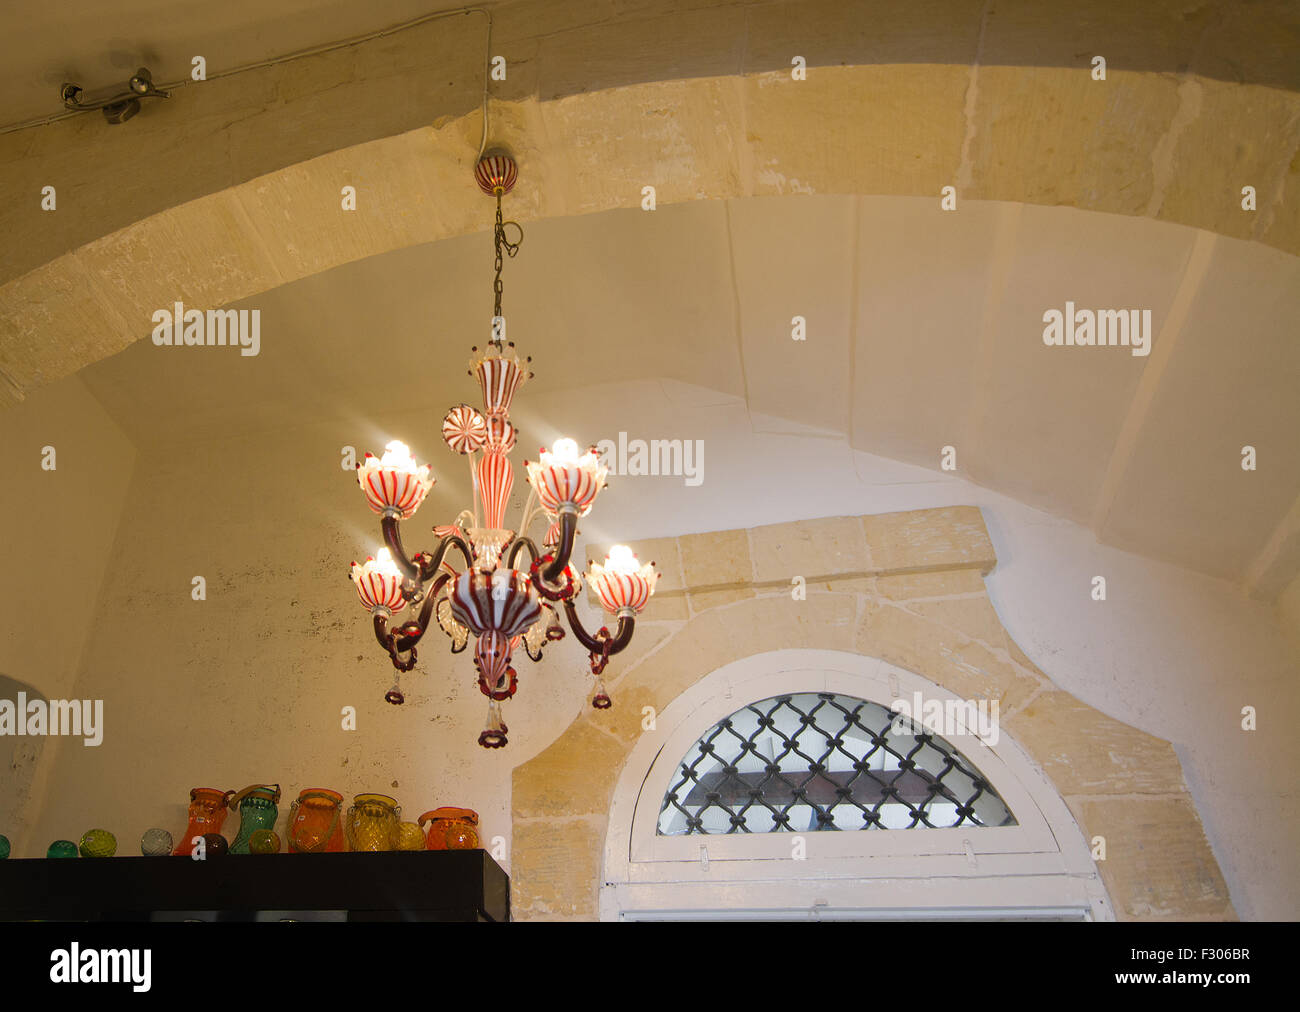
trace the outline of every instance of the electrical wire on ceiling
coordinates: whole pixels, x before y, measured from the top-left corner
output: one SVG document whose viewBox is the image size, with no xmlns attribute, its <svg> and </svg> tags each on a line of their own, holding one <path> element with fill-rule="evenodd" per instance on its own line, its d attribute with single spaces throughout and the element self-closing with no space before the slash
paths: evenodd
<svg viewBox="0 0 1300 1012">
<path fill-rule="evenodd" d="M 482 156 L 486 147 L 488 131 L 488 89 L 490 78 L 491 57 L 492 17 L 489 9 L 478 7 L 466 7 L 447 11 L 434 12 L 367 34 L 212 73 L 202 82 L 186 79 L 157 86 L 164 91 L 220 79 L 254 70 L 275 66 L 303 58 L 325 54 L 409 30 L 432 21 L 458 15 L 482 14 L 487 20 L 482 107 L 483 126 L 478 156 Z M 84 113 L 84 110 L 66 110 L 60 113 L 0 127 L 0 135 L 50 124 Z"/>
</svg>

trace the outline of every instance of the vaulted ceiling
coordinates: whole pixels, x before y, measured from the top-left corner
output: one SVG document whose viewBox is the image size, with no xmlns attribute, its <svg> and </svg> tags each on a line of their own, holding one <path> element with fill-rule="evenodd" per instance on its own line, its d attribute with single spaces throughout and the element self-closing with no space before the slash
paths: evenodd
<svg viewBox="0 0 1300 1012">
<path fill-rule="evenodd" d="M 1276 590 L 1295 561 L 1269 545 L 1300 493 L 1300 460 L 1292 446 L 1300 425 L 1300 344 L 1293 335 L 1300 308 L 1300 260 L 1275 250 L 1182 227 L 1116 215 L 995 203 L 968 203 L 956 214 L 922 198 L 784 197 L 693 203 L 653 212 L 621 211 L 529 224 L 522 254 L 507 265 L 509 336 L 537 360 L 528 396 L 610 380 L 666 378 L 743 399 L 752 413 L 784 420 L 776 428 L 805 439 L 840 438 L 855 448 L 939 471 L 943 447 L 954 447 L 957 474 L 1093 529 L 1102 541 L 1219 576 Z M 225 349 L 156 348 L 149 340 L 83 371 L 83 378 L 138 446 L 155 450 L 285 428 L 307 417 L 364 417 L 379 404 L 426 405 L 435 413 L 475 395 L 463 365 L 490 309 L 491 247 L 482 234 L 399 250 L 333 269 L 239 303 L 262 312 L 262 348 L 256 359 Z M 1124 347 L 1056 347 L 1043 343 L 1045 311 L 1078 308 L 1150 310 L 1154 332 L 1147 357 Z M 619 414 L 629 431 L 645 430 L 662 406 L 632 401 Z M 1242 447 L 1255 447 L 1257 470 L 1242 470 Z M 807 321 L 804 340 L 792 338 L 794 317 Z M 730 451 L 714 443 L 712 460 Z"/>
<path fill-rule="evenodd" d="M 803 440 L 829 439 L 934 470 L 950 445 L 962 476 L 1093 528 L 1100 540 L 1236 581 L 1270 598 L 1300 572 L 1300 460 L 1295 453 L 1300 230 L 1300 27 L 1293 4 L 1158 3 L 1119 10 L 1100 0 L 1060 13 L 1029 2 L 911 5 L 868 2 L 602 4 L 528 0 L 494 5 L 493 49 L 508 58 L 509 79 L 492 84 L 491 138 L 509 141 L 525 170 L 510 207 L 528 228 L 528 254 L 510 266 L 511 327 L 543 362 L 534 391 L 606 373 L 584 369 L 597 353 L 627 376 L 668 378 L 733 397 Z M 186 85 L 121 127 L 90 114 L 0 135 L 0 169 L 9 192 L 31 195 L 0 206 L 0 404 L 77 371 L 141 448 L 172 444 L 182 417 L 186 437 L 268 431 L 308 412 L 360 412 L 391 391 L 441 407 L 468 398 L 459 364 L 482 330 L 482 285 L 488 207 L 468 179 L 480 137 L 485 18 L 446 19 L 343 50 L 221 77 L 229 69 L 448 7 L 426 1 L 264 5 L 126 4 L 117 12 L 112 43 L 88 6 L 59 5 L 61 51 L 49 52 L 54 8 L 7 12 L 0 73 L 13 100 L 7 121 L 48 112 L 61 79 L 102 86 L 147 62 L 161 81 L 185 78 L 191 55 L 205 55 L 213 80 Z M 266 340 L 257 361 L 208 357 L 202 370 L 148 342 L 151 312 L 178 299 L 193 307 L 260 307 Z M 1076 308 L 1151 310 L 1153 351 L 1043 345 L 1044 312 Z M 358 365 L 359 346 L 429 370 Z M 358 211 L 340 213 L 341 186 L 358 187 Z M 42 211 L 36 193 L 57 187 L 58 212 Z M 629 424 L 664 407 L 628 404 Z M 639 211 L 646 185 L 657 189 L 658 210 Z M 806 80 L 791 77 L 792 53 L 810 67 Z M 1255 447 L 1257 470 L 1242 470 L 1242 447 Z M 791 340 L 793 317 L 806 319 L 807 340 Z M 956 211 L 940 209 L 944 186 L 958 194 Z M 1104 82 L 1090 72 L 1096 54 L 1109 61 Z"/>
</svg>

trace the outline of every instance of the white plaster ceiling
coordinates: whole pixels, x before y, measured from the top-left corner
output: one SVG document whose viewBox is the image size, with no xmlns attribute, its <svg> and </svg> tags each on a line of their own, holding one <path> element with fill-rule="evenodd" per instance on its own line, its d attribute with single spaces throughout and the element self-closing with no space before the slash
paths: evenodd
<svg viewBox="0 0 1300 1012">
<path fill-rule="evenodd" d="M 505 307 L 510 333 L 538 374 L 517 400 L 521 456 L 553 436 L 527 403 L 555 403 L 560 390 L 588 396 L 609 379 L 661 379 L 674 393 L 622 403 L 619 427 L 665 438 L 696 438 L 692 431 L 661 431 L 680 392 L 747 406 L 753 430 L 803 439 L 812 454 L 829 441 L 939 472 L 941 447 L 955 447 L 959 476 L 1093 529 L 1102 542 L 1274 592 L 1296 573 L 1294 538 L 1286 534 L 1300 490 L 1299 399 L 1300 260 L 1266 247 L 1144 219 L 1059 208 L 968 202 L 952 213 L 923 198 L 817 196 L 749 199 L 617 211 L 529 224 L 521 254 L 506 264 Z M 80 373 L 85 382 L 142 451 L 178 448 L 338 418 L 368 439 L 375 413 L 425 407 L 430 427 L 417 451 L 448 472 L 451 460 L 435 437 L 437 420 L 450 404 L 477 401 L 477 387 L 465 373 L 470 344 L 482 344 L 491 310 L 491 243 L 485 232 L 365 259 L 285 286 L 239 304 L 262 310 L 261 355 L 243 358 L 233 349 L 158 348 L 147 340 Z M 1126 347 L 1046 347 L 1042 314 L 1069 301 L 1090 309 L 1151 309 L 1155 335 L 1150 357 L 1134 357 Z M 709 448 L 714 475 L 729 467 L 726 444 Z M 1257 447 L 1258 470 L 1241 470 L 1241 446 Z M 807 319 L 806 341 L 791 339 L 793 316 Z"/>
</svg>

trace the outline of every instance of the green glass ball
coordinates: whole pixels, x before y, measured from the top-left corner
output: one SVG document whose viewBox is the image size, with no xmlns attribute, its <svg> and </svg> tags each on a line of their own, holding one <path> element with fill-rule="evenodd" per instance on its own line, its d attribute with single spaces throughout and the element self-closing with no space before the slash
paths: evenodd
<svg viewBox="0 0 1300 1012">
<path fill-rule="evenodd" d="M 281 846 L 281 839 L 273 830 L 265 829 L 259 829 L 252 833 L 249 840 L 249 853 L 262 855 L 279 853 Z"/>
<path fill-rule="evenodd" d="M 115 855 L 117 847 L 117 840 L 111 832 L 101 829 L 91 829 L 84 834 L 80 841 L 79 850 L 82 857 L 93 858 L 111 857 Z"/>
<path fill-rule="evenodd" d="M 141 842 L 141 851 L 143 856 L 167 856 L 171 854 L 173 849 L 173 836 L 167 831 L 160 828 L 151 828 L 142 835 Z"/>
<path fill-rule="evenodd" d="M 0 835 L 0 860 L 8 858 L 11 852 L 11 847 L 9 839 L 5 835 Z"/>
<path fill-rule="evenodd" d="M 47 858 L 74 858 L 78 857 L 78 849 L 77 844 L 67 840 L 57 840 L 50 845 L 47 851 Z"/>
</svg>

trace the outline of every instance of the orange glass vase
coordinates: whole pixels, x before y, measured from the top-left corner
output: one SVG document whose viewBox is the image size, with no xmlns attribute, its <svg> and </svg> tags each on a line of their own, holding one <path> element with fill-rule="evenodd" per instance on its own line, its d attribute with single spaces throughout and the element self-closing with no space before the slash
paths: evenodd
<svg viewBox="0 0 1300 1012">
<path fill-rule="evenodd" d="M 190 793 L 190 803 L 188 813 L 189 824 L 173 852 L 173 856 L 190 856 L 194 848 L 196 838 L 211 833 L 219 833 L 229 810 L 229 802 L 235 792 L 206 788 L 193 788 Z"/>
<path fill-rule="evenodd" d="M 344 827 L 341 807 L 343 799 L 342 794 L 326 789 L 308 789 L 300 792 L 299 797 L 292 804 L 286 829 L 288 852 L 293 853 L 314 853 L 341 852 L 345 850 Z"/>
<path fill-rule="evenodd" d="M 426 845 L 428 850 L 463 849 L 477 849 L 480 845 L 478 830 L 478 814 L 472 810 L 453 807 L 442 807 L 422 814 L 418 821 L 422 828 L 427 821 Z"/>
</svg>

